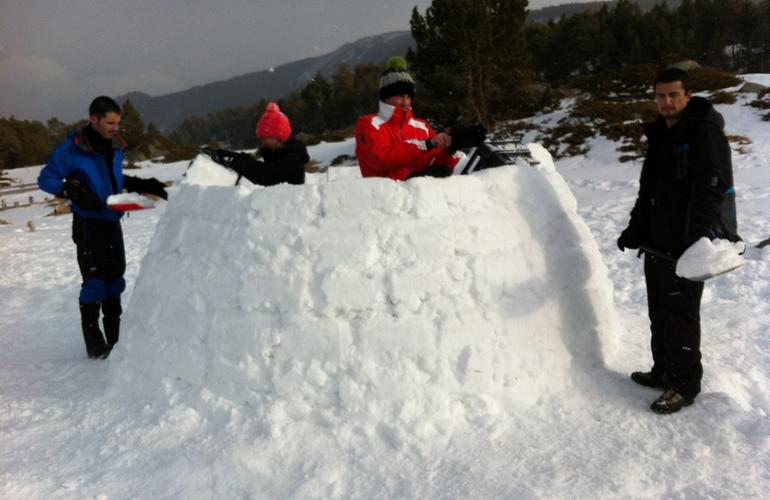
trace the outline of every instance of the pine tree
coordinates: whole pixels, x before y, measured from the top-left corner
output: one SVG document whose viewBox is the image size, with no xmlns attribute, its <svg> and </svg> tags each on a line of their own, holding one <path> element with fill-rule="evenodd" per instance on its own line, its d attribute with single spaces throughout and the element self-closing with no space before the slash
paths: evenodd
<svg viewBox="0 0 770 500">
<path fill-rule="evenodd" d="M 145 126 L 140 114 L 128 99 L 124 103 L 121 118 L 121 135 L 128 144 L 129 149 L 133 148 L 137 144 L 138 144 L 145 131 Z"/>
<path fill-rule="evenodd" d="M 681 37 L 675 27 L 675 20 L 671 11 L 665 3 L 658 3 L 651 10 L 647 12 L 643 21 L 642 33 L 645 35 L 642 39 L 642 49 L 646 57 L 644 62 L 652 62 L 661 61 L 670 54 L 675 53 L 680 51 L 679 45 L 681 42 Z"/>
<path fill-rule="evenodd" d="M 332 90 L 331 94 L 324 107 L 324 114 L 327 127 L 332 130 L 342 128 L 349 125 L 352 118 L 356 117 L 355 100 L 355 75 L 348 65 L 342 64 L 332 76 L 331 82 Z"/>
<path fill-rule="evenodd" d="M 49 135 L 56 144 L 65 140 L 69 130 L 67 125 L 59 120 L 58 118 L 52 116 L 46 123 L 48 130 Z"/>
<path fill-rule="evenodd" d="M 39 165 L 45 162 L 54 145 L 45 125 L 38 121 L 16 120 L 13 116 L 9 119 L 0 119 L 0 154 L 4 168 L 15 168 L 34 165 Z"/>
<path fill-rule="evenodd" d="M 22 145 L 16 132 L 7 120 L 0 118 L 0 170 L 16 168 L 23 166 L 22 159 Z"/>
<path fill-rule="evenodd" d="M 372 109 L 376 107 L 380 76 L 382 69 L 381 65 L 368 63 L 357 64 L 354 70 L 354 93 L 356 97 L 356 105 L 355 112 L 350 121 L 350 125 L 355 124 L 358 116 L 373 112 Z"/>
<path fill-rule="evenodd" d="M 609 19 L 608 31 L 613 37 L 614 43 L 609 49 L 609 60 L 614 68 L 619 68 L 630 62 L 629 57 L 635 47 L 635 42 L 640 39 L 640 29 L 642 25 L 642 14 L 638 5 L 630 0 L 619 0 L 615 5 L 611 12 Z M 636 45 L 637 51 L 640 45 Z"/>
<path fill-rule="evenodd" d="M 551 49 L 551 41 L 553 38 L 556 27 L 556 23 L 552 20 L 547 23 L 542 23 L 538 22 L 532 23 L 528 23 L 525 30 L 525 34 L 528 46 L 533 58 L 534 63 L 538 76 L 542 79 L 548 79 L 552 71 L 553 66 L 553 53 Z"/>
<path fill-rule="evenodd" d="M 740 30 L 744 46 L 746 65 L 747 72 L 770 73 L 770 0 L 763 0 L 756 3 L 746 2 Z"/>
<path fill-rule="evenodd" d="M 427 103 L 432 115 L 444 123 L 451 122 L 460 114 L 463 121 L 481 121 L 490 125 L 497 119 L 514 115 L 527 105 L 522 100 L 523 93 L 516 91 L 524 84 L 529 82 L 533 75 L 530 55 L 524 35 L 524 24 L 526 17 L 527 0 L 433 0 L 424 17 L 414 8 L 411 21 L 411 30 L 417 49 L 408 53 L 414 71 L 425 91 Z M 422 93 L 417 104 L 422 105 Z"/>
<path fill-rule="evenodd" d="M 332 94 L 332 86 L 322 73 L 318 71 L 310 83 L 300 91 L 300 97 L 304 107 L 303 122 L 308 130 L 319 132 L 328 130 L 328 126 L 324 114 L 324 110 Z"/>
</svg>

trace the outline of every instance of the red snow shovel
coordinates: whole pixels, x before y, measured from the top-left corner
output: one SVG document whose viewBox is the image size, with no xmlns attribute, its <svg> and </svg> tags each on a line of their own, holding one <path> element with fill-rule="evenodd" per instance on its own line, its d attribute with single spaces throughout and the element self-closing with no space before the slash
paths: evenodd
<svg viewBox="0 0 770 500">
<path fill-rule="evenodd" d="M 111 210 L 118 211 L 131 211 L 142 210 L 154 207 L 154 202 L 149 198 L 131 193 L 126 194 L 116 195 L 110 196 L 107 201 L 107 205 Z"/>
</svg>

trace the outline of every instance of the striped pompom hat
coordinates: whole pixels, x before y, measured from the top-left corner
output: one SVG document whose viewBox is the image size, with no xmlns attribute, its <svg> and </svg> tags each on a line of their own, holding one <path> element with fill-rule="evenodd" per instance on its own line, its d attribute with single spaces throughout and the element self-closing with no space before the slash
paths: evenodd
<svg viewBox="0 0 770 500">
<path fill-rule="evenodd" d="M 389 97 L 406 94 L 413 98 L 415 95 L 415 83 L 413 77 L 407 70 L 407 64 L 405 59 L 400 56 L 393 56 L 388 60 L 386 69 L 382 74 L 380 78 L 379 89 L 379 100 L 384 101 Z"/>
</svg>

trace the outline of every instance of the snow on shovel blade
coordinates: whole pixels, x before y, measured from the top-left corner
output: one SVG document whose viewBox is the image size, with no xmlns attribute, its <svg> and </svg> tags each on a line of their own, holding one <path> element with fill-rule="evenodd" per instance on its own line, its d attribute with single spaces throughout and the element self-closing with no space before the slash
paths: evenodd
<svg viewBox="0 0 770 500">
<path fill-rule="evenodd" d="M 716 240 L 712 241 L 705 237 L 698 240 L 685 251 L 678 260 L 673 257 L 646 245 L 640 245 L 640 250 L 653 256 L 669 262 L 675 265 L 675 274 L 691 281 L 705 281 L 714 277 L 722 275 L 740 267 L 746 262 L 742 255 L 746 245 L 742 242 L 733 243 L 726 240 Z"/>
<path fill-rule="evenodd" d="M 109 208 L 115 211 L 128 211 L 148 209 L 154 207 L 154 202 L 148 198 L 135 193 L 121 193 L 123 194 L 112 195 L 108 197 L 107 204 Z"/>
<path fill-rule="evenodd" d="M 763 248 L 770 246 L 770 238 L 752 246 L 741 241 L 732 243 L 726 240 L 718 240 L 709 241 L 704 237 L 686 250 L 677 264 L 677 274 L 693 281 L 702 281 L 725 274 L 738 268 L 750 261 L 758 261 L 763 259 Z M 696 272 L 692 271 L 688 273 L 684 271 L 680 273 L 680 265 L 684 265 L 682 259 L 688 258 L 688 252 L 694 253 L 699 252 L 706 255 L 695 257 L 707 263 L 711 261 L 710 268 Z"/>
<path fill-rule="evenodd" d="M 733 242 L 723 239 L 717 239 L 711 240 L 703 236 L 685 250 L 676 265 L 676 275 L 695 281 L 701 281 L 724 274 L 737 268 L 746 263 L 743 254 L 747 248 L 743 241 Z"/>
<path fill-rule="evenodd" d="M 711 278 L 719 276 L 725 274 L 738 268 L 742 266 L 746 262 L 741 262 L 730 267 L 726 268 L 716 271 L 712 271 L 705 274 L 694 276 L 682 276 L 687 279 L 693 281 L 705 281 Z"/>
</svg>

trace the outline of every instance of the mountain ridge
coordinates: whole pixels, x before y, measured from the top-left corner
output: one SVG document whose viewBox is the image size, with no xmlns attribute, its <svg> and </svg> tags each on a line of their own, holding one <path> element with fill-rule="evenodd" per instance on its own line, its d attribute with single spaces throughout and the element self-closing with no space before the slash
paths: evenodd
<svg viewBox="0 0 770 500">
<path fill-rule="evenodd" d="M 410 31 L 401 31 L 366 37 L 344 45 L 331 53 L 320 56 L 302 59 L 264 70 L 253 72 L 171 93 L 158 96 L 151 96 L 142 92 L 130 92 L 118 97 L 119 103 L 129 99 L 147 123 L 151 122 L 164 132 L 170 132 L 186 118 L 206 114 L 228 108 L 253 104 L 262 99 L 279 99 L 309 82 L 319 71 L 326 76 L 330 75 L 342 64 L 354 65 L 366 62 L 380 62 L 395 54 L 404 54 L 411 43 Z"/>
<path fill-rule="evenodd" d="M 377 63 L 386 61 L 388 57 L 399 54 L 403 55 L 413 43 L 410 31 L 394 31 L 382 34 L 365 37 L 343 45 L 337 49 L 324 55 L 305 58 L 266 69 L 255 71 L 197 86 L 181 91 L 155 96 L 139 91 L 130 92 L 117 97 L 118 101 L 122 103 L 129 99 L 147 123 L 154 123 L 163 133 L 170 133 L 186 118 L 199 116 L 229 108 L 253 105 L 261 99 L 277 100 L 306 85 L 319 71 L 328 77 L 342 64 Z M 565 15 L 569 16 L 584 11 L 596 11 L 606 4 L 609 8 L 618 1 L 600 2 L 568 3 L 529 11 L 528 18 L 529 22 L 547 22 Z M 661 0 L 636 0 L 642 10 L 648 10 Z M 678 5 L 681 0 L 662 0 L 672 6 Z"/>
</svg>

